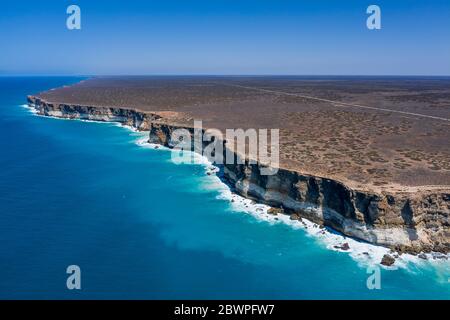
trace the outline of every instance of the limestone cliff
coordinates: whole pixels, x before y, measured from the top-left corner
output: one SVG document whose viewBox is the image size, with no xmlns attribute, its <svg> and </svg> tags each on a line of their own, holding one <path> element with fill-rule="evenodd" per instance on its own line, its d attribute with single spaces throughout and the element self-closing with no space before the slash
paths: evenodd
<svg viewBox="0 0 450 320">
<path fill-rule="evenodd" d="M 301 216 L 334 229 L 346 235 L 372 243 L 393 248 L 398 251 L 404 251 L 413 253 L 435 251 L 446 253 L 450 252 L 450 194 L 445 192 L 382 193 L 354 190 L 342 183 L 331 179 L 298 173 L 280 168 L 277 174 L 271 176 L 261 175 L 259 165 L 249 164 L 226 164 L 223 169 L 225 177 L 235 189 L 236 192 L 244 196 L 269 205 L 283 208 L 285 213 L 297 213 Z M 152 123 L 150 133 L 150 142 L 169 146 L 173 145 L 170 140 L 172 130 L 179 128 L 172 125 Z"/>
<path fill-rule="evenodd" d="M 266 176 L 261 174 L 259 165 L 249 164 L 228 164 L 223 167 L 224 175 L 236 192 L 244 196 L 269 205 L 282 208 L 286 214 L 294 213 L 318 223 L 328 226 L 346 235 L 372 243 L 393 248 L 398 251 L 404 251 L 413 253 L 434 251 L 450 253 L 450 193 L 446 190 L 407 192 L 379 192 L 354 189 L 342 182 L 327 178 L 305 174 L 280 168 L 276 175 Z M 39 114 L 43 115 L 67 118 L 75 118 L 102 121 L 115 121 L 132 126 L 140 130 L 150 130 L 149 141 L 171 147 L 171 132 L 179 126 L 161 123 L 158 115 L 131 109 L 110 107 L 109 108 L 50 103 L 29 95 L 28 100 L 30 106 L 35 108 Z"/>
<path fill-rule="evenodd" d="M 151 121 L 157 120 L 160 117 L 155 114 L 144 112 L 130 108 L 108 107 L 87 106 L 55 103 L 51 103 L 34 96 L 28 96 L 28 104 L 36 109 L 39 115 L 50 116 L 73 119 L 81 119 L 97 121 L 117 122 L 134 127 L 138 130 L 145 131 L 149 130 Z"/>
</svg>

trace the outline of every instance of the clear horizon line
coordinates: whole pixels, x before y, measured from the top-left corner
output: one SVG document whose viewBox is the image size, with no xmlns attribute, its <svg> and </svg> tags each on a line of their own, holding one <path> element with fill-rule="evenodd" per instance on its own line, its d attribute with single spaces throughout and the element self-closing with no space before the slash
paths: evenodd
<svg viewBox="0 0 450 320">
<path fill-rule="evenodd" d="M 127 73 L 115 74 L 62 74 L 57 73 L 45 74 L 46 73 L 38 74 L 24 74 L 20 73 L 2 74 L 0 72 L 0 77 L 116 77 L 137 76 L 135 77 L 143 76 L 158 76 L 162 77 L 167 76 L 167 77 L 174 76 L 197 76 L 238 77 L 267 77 L 271 76 L 274 77 L 278 76 L 291 77 L 363 77 L 450 77 L 450 74 L 446 75 L 436 74 L 285 74 L 281 73 L 253 74 L 241 74 L 199 73 L 173 73 L 168 74 L 160 73 L 147 73 L 137 74 L 133 73 L 125 74 Z"/>
</svg>

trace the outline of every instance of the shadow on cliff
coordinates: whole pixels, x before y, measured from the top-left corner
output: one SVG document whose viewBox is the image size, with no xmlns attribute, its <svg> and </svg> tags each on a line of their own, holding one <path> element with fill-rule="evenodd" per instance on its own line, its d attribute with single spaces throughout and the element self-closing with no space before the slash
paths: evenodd
<svg viewBox="0 0 450 320">
<path fill-rule="evenodd" d="M 401 211 L 401 216 L 403 220 L 406 227 L 406 230 L 411 241 L 418 240 L 418 235 L 416 230 L 416 226 L 413 217 L 413 212 L 409 200 L 407 200 L 404 205 Z"/>
</svg>

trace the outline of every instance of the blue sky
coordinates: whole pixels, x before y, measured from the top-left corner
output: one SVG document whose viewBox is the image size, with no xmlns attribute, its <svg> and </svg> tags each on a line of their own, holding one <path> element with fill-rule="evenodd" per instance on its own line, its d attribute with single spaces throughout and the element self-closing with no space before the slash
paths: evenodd
<svg viewBox="0 0 450 320">
<path fill-rule="evenodd" d="M 388 1 L 334 0 L 287 1 L 283 0 L 146 0 L 113 1 L 75 0 L 71 1 L 55 0 L 17 1 L 2 2 L 0 13 L 0 74 L 68 74 L 282 74 L 321 75 L 450 75 L 450 0 L 392 0 Z M 366 29 L 366 8 L 371 4 L 380 5 L 382 12 L 382 30 L 373 31 Z M 66 25 L 66 9 L 72 3 L 81 7 L 82 30 L 67 30 Z"/>
</svg>

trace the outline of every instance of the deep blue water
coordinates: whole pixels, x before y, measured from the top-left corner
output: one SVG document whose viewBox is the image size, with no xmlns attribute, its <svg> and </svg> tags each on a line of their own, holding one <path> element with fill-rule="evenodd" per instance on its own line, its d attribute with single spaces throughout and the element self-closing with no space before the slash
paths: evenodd
<svg viewBox="0 0 450 320">
<path fill-rule="evenodd" d="M 232 209 L 230 202 L 217 198 L 219 190 L 211 186 L 211 179 L 201 165 L 176 165 L 170 162 L 170 152 L 139 147 L 135 142 L 139 135 L 117 125 L 53 119 L 35 116 L 22 106 L 28 94 L 75 82 L 78 78 L 5 78 L 0 79 L 0 298 L 265 298 L 378 298 L 450 298 L 449 265 L 412 267 L 408 270 L 382 270 L 382 290 L 368 290 L 366 286 L 367 271 L 347 254 L 328 250 L 315 239 L 284 224 L 273 225 Z M 66 267 L 72 264 L 79 265 L 82 271 L 82 290 L 66 290 Z"/>
</svg>

